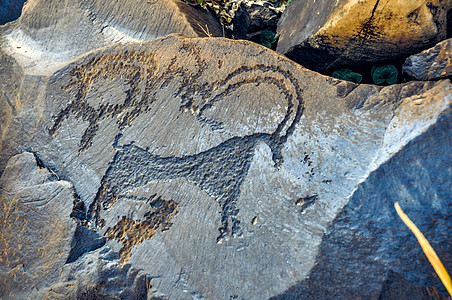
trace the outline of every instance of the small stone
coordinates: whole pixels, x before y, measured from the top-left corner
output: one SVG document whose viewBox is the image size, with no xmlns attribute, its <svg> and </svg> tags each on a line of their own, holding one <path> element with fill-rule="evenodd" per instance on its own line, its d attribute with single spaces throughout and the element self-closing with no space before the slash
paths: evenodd
<svg viewBox="0 0 452 300">
<path fill-rule="evenodd" d="M 435 80 L 452 76 L 452 39 L 448 39 L 439 43 L 433 47 L 411 56 L 406 59 L 402 67 L 403 73 L 409 80 Z"/>
</svg>

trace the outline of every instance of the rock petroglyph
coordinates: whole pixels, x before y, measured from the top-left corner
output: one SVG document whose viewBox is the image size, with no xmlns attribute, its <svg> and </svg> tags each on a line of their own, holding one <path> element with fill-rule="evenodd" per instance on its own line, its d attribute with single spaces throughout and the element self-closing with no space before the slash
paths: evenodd
<svg viewBox="0 0 452 300">
<path fill-rule="evenodd" d="M 45 299 L 121 298 L 128 299 L 236 299 L 302 298 L 306 295 L 327 295 L 338 289 L 338 297 L 377 297 L 401 290 L 411 295 L 409 281 L 423 289 L 433 287 L 441 294 L 445 292 L 429 273 L 431 266 L 421 259 L 417 242 L 398 220 L 392 204 L 397 201 L 418 220 L 420 227 L 432 232 L 432 245 L 444 258 L 446 268 L 450 261 L 444 242 L 444 232 L 448 232 L 450 171 L 444 168 L 450 160 L 450 106 L 452 86 L 449 79 L 380 86 L 347 82 L 313 72 L 260 45 L 221 38 L 191 38 L 180 35 L 170 35 L 150 41 L 103 47 L 76 58 L 51 74 L 38 76 L 14 62 L 14 58 L 1 51 L 0 84 L 6 92 L 0 95 L 0 105 L 4 107 L 0 162 L 0 198 L 4 203 L 3 224 L 12 231 L 6 234 L 0 270 L 6 292 L 22 298 Z M 18 190 L 22 197 L 4 194 Z M 48 255 L 41 256 L 41 248 L 49 249 Z M 34 206 L 39 214 L 28 214 Z M 53 230 L 55 222 L 63 230 Z"/>
<path fill-rule="evenodd" d="M 93 58 L 87 63 L 74 68 L 70 72 L 72 80 L 61 88 L 72 91 L 74 98 L 70 104 L 54 116 L 53 126 L 49 130 L 49 134 L 56 136 L 63 121 L 71 115 L 78 119 L 89 123 L 81 139 L 79 146 L 79 153 L 87 150 L 98 132 L 98 123 L 105 118 L 116 119 L 116 124 L 119 131 L 115 144 L 121 137 L 123 129 L 131 125 L 137 116 L 150 110 L 150 105 L 155 99 L 155 91 L 169 84 L 176 77 L 180 77 L 183 82 L 175 95 L 180 95 L 180 110 L 193 113 L 199 123 L 213 131 L 224 131 L 224 124 L 220 121 L 205 116 L 205 112 L 246 85 L 267 84 L 280 91 L 286 102 L 286 113 L 272 133 L 257 132 L 243 136 L 235 136 L 205 151 L 193 155 L 179 156 L 164 156 L 156 155 L 132 143 L 120 146 L 116 145 L 117 151 L 102 181 L 96 197 L 89 210 L 89 218 L 98 226 L 104 226 L 98 211 L 108 209 L 117 201 L 124 197 L 123 192 L 133 187 L 142 186 L 154 180 L 164 180 L 184 178 L 201 188 L 219 203 L 221 211 L 221 225 L 219 229 L 218 242 L 240 235 L 240 221 L 237 217 L 238 211 L 236 205 L 242 184 L 246 176 L 257 144 L 262 142 L 268 145 L 272 151 L 274 165 L 277 169 L 283 161 L 281 150 L 288 138 L 293 132 L 303 113 L 303 102 L 300 85 L 292 73 L 278 66 L 261 64 L 240 67 L 227 74 L 224 79 L 209 83 L 195 82 L 206 71 L 206 62 L 201 58 L 195 45 L 188 43 L 181 48 L 189 55 L 194 55 L 197 69 L 196 73 L 190 76 L 184 76 L 186 72 L 182 66 L 176 66 L 174 58 L 165 71 L 155 74 L 158 67 L 153 54 L 133 51 L 114 55 L 104 54 Z M 110 103 L 90 104 L 86 98 L 94 83 L 99 79 L 112 80 L 120 77 L 128 87 L 123 103 Z M 194 95 L 206 99 L 202 105 L 195 105 Z M 225 87 L 220 93 L 214 89 L 219 86 Z"/>
</svg>

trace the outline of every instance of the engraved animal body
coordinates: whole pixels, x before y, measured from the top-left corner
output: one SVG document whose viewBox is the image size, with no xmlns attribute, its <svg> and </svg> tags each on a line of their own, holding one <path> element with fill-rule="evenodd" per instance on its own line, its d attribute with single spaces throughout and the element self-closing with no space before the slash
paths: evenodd
<svg viewBox="0 0 452 300">
<path fill-rule="evenodd" d="M 128 60 L 121 66 L 131 65 L 129 75 L 124 76 L 129 80 L 130 88 L 126 93 L 126 99 L 123 104 L 107 104 L 95 109 L 84 101 L 90 86 L 96 80 L 90 75 L 112 77 L 121 75 L 121 71 L 95 59 L 71 72 L 75 79 L 64 88 L 76 87 L 75 100 L 54 117 L 55 123 L 48 133 L 56 135 L 64 119 L 70 114 L 83 120 L 89 120 L 89 125 L 82 138 L 79 151 L 84 151 L 89 148 L 98 129 L 97 122 L 104 118 L 111 118 L 120 114 L 124 116 L 117 122 L 120 132 L 127 125 L 131 124 L 136 116 L 147 111 L 154 98 L 154 91 L 165 86 L 177 76 L 182 80 L 180 89 L 174 94 L 180 98 L 180 111 L 193 108 L 193 95 L 201 95 L 208 99 L 201 107 L 197 107 L 197 121 L 214 131 L 224 129 L 222 122 L 204 117 L 204 112 L 238 90 L 242 85 L 266 83 L 278 89 L 287 101 L 287 109 L 284 117 L 273 133 L 255 133 L 241 137 L 233 137 L 206 151 L 197 154 L 177 157 L 173 156 L 164 157 L 152 154 L 132 143 L 119 148 L 103 178 L 96 197 L 89 209 L 88 216 L 91 222 L 100 227 L 104 226 L 100 214 L 100 210 L 107 210 L 115 203 L 126 197 L 128 189 L 143 186 L 152 181 L 182 178 L 198 186 L 212 197 L 219 203 L 221 212 L 221 224 L 219 231 L 218 242 L 241 234 L 240 222 L 237 218 L 238 210 L 236 205 L 240 194 L 241 186 L 248 172 L 256 146 L 263 141 L 271 148 L 275 167 L 279 167 L 283 160 L 281 153 L 282 147 L 294 130 L 303 113 L 303 104 L 300 85 L 292 73 L 277 66 L 258 65 L 241 67 L 232 72 L 221 81 L 199 84 L 195 81 L 206 70 L 206 63 L 196 54 L 197 76 L 183 76 L 184 69 L 171 63 L 165 72 L 155 73 L 155 62 L 151 55 L 143 53 L 128 53 L 116 57 L 114 62 Z M 222 92 L 214 94 L 214 86 L 225 86 Z M 186 50 L 193 55 L 194 46 L 187 46 Z M 122 135 L 117 135 L 116 143 Z M 130 56 L 138 57 L 133 61 Z M 137 62 L 145 67 L 137 66 Z M 109 73 L 107 69 L 114 69 Z"/>
</svg>

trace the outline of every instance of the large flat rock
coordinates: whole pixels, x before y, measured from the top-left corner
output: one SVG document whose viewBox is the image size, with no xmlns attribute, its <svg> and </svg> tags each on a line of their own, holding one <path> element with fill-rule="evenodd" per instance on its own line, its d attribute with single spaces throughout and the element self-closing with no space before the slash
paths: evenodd
<svg viewBox="0 0 452 300">
<path fill-rule="evenodd" d="M 72 207 L 72 218 L 78 225 L 58 281 L 50 290 L 41 288 L 48 298 L 118 297 L 133 299 L 146 297 L 227 299 L 231 298 L 262 299 L 284 294 L 327 267 L 326 251 L 331 248 L 332 261 L 339 261 L 342 255 L 350 255 L 349 261 L 357 265 L 352 252 L 342 253 L 336 244 L 339 236 L 350 234 L 350 239 L 362 221 L 358 216 L 350 228 L 341 223 L 351 209 L 373 212 L 372 219 L 384 218 L 383 229 L 392 231 L 394 212 L 388 208 L 394 200 L 406 206 L 427 203 L 443 216 L 449 216 L 450 192 L 442 189 L 451 179 L 439 166 L 438 155 L 450 160 L 450 154 L 443 153 L 451 144 L 445 133 L 451 128 L 442 124 L 449 119 L 452 85 L 448 79 L 435 82 L 415 82 L 382 88 L 370 85 L 357 85 L 323 76 L 308 70 L 272 51 L 253 43 L 216 38 L 200 39 L 171 35 L 148 42 L 112 46 L 88 53 L 48 76 L 27 75 L 16 96 L 22 106 L 11 103 L 9 122 L 2 141 L 4 158 L 26 150 L 33 152 L 43 165 L 73 184 L 77 200 Z M 381 235 L 377 229 L 364 232 L 378 244 L 353 242 L 347 251 L 362 251 L 360 258 L 370 259 L 378 266 L 366 272 L 337 273 L 339 281 L 357 277 L 359 282 L 370 280 L 374 285 L 362 295 L 378 298 L 392 270 L 414 285 L 441 288 L 441 283 L 423 275 L 429 262 L 420 262 L 420 268 L 393 264 L 394 260 L 408 261 L 413 254 L 388 245 L 379 256 L 371 256 L 382 245 L 400 243 L 398 235 Z M 410 183 L 422 190 L 433 184 L 427 174 L 442 176 L 441 183 L 431 188 L 442 190 L 441 199 L 424 197 L 423 193 L 412 193 L 407 201 L 403 193 L 384 194 L 389 188 L 402 190 Z M 386 177 L 387 170 L 410 161 L 413 167 Z M 442 248 L 442 241 L 450 240 L 450 230 L 446 230 L 442 240 L 433 238 L 433 248 Z M 421 167 L 427 169 L 424 177 L 403 178 Z M 382 217 L 372 207 L 379 207 L 378 198 L 386 199 Z M 414 238 L 403 240 L 410 249 L 418 247 Z M 419 167 L 412 159 L 417 155 L 424 155 Z M 437 137 L 440 147 L 431 147 L 429 142 Z M 372 195 L 372 206 L 366 207 L 366 195 Z M 438 236 L 442 227 L 431 227 Z M 452 268 L 446 255 L 445 268 Z"/>
</svg>

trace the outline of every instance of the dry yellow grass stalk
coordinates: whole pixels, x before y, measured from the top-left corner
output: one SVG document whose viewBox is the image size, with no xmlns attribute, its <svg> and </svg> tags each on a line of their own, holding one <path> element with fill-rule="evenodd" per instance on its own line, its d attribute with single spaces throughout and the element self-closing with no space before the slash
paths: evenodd
<svg viewBox="0 0 452 300">
<path fill-rule="evenodd" d="M 413 232 L 422 248 L 426 256 L 432 265 L 441 280 L 451 296 L 452 296 L 452 282 L 451 278 L 434 250 L 431 246 L 428 241 L 417 227 L 409 218 L 403 211 L 397 201 L 394 205 L 399 216 L 402 220 L 409 228 Z"/>
</svg>

